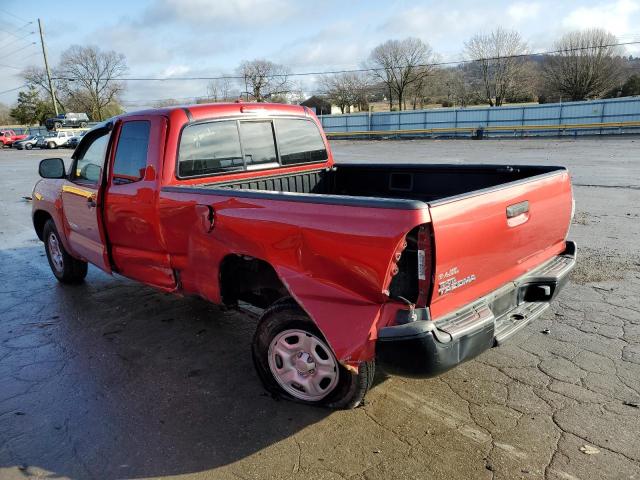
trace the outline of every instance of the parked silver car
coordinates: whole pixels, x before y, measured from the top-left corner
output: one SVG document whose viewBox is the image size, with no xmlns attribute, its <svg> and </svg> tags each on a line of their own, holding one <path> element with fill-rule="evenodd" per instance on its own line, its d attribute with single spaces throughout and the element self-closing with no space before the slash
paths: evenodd
<svg viewBox="0 0 640 480">
<path fill-rule="evenodd" d="M 19 150 L 25 149 L 30 151 L 35 145 L 36 147 L 37 142 L 44 137 L 41 135 L 32 135 L 24 139 L 13 143 L 11 146 Z"/>
</svg>

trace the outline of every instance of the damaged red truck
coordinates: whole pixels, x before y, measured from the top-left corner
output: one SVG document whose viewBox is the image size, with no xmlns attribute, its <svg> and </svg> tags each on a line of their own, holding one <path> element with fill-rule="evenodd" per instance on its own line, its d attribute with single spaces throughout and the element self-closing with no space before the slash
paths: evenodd
<svg viewBox="0 0 640 480">
<path fill-rule="evenodd" d="M 302 402 L 340 408 L 357 407 L 371 385 L 375 363 L 396 374 L 425 377 L 439 374 L 503 342 L 541 314 L 565 283 L 575 263 L 576 245 L 566 239 L 573 213 L 573 198 L 569 174 L 564 167 L 385 163 L 335 164 L 317 117 L 307 109 L 297 106 L 237 103 L 166 108 L 127 114 L 95 127 L 82 138 L 67 172 L 61 159 L 43 159 L 33 195 L 33 224 L 44 245 L 53 274 L 63 283 L 83 282 L 89 262 L 108 273 L 116 273 L 168 292 L 202 297 L 214 303 L 235 307 L 250 305 L 263 311 L 251 346 L 256 369 L 266 388 L 275 394 Z"/>
</svg>

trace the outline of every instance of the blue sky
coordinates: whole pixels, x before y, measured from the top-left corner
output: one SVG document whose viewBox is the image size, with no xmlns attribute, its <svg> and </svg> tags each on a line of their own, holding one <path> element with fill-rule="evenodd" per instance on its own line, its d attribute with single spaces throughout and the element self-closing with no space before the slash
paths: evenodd
<svg viewBox="0 0 640 480">
<path fill-rule="evenodd" d="M 374 46 L 390 38 L 418 37 L 429 43 L 443 60 L 461 60 L 464 43 L 471 35 L 500 26 L 518 30 L 527 41 L 532 51 L 550 49 L 554 39 L 569 30 L 592 27 L 604 28 L 619 36 L 622 42 L 640 40 L 640 0 L 587 1 L 422 1 L 365 1 L 331 0 L 320 2 L 285 0 L 165 0 L 89 2 L 14 1 L 0 0 L 0 76 L 0 92 L 21 86 L 20 69 L 31 64 L 42 65 L 39 44 L 29 46 L 29 42 L 38 42 L 38 36 L 29 34 L 37 24 L 24 25 L 39 16 L 44 21 L 50 63 L 55 64 L 61 52 L 73 44 L 92 44 L 104 49 L 113 49 L 126 55 L 130 75 L 159 77 L 204 76 L 232 73 L 242 60 L 262 58 L 285 64 L 296 72 L 358 67 Z M 128 82 L 124 97 L 129 109 L 147 106 L 155 99 L 200 96 L 206 95 L 206 81 Z M 312 93 L 319 88 L 314 78 L 297 79 L 306 92 Z M 13 104 L 17 91 L 0 95 L 0 102 Z M 640 55 L 640 48 L 636 45 L 626 48 L 629 53 Z"/>
</svg>

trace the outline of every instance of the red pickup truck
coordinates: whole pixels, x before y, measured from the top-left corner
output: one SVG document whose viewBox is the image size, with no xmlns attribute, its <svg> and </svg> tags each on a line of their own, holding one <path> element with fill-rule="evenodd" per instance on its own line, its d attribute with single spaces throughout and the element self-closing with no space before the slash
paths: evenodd
<svg viewBox="0 0 640 480">
<path fill-rule="evenodd" d="M 28 135 L 25 134 L 21 135 L 16 134 L 14 130 L 0 130 L 0 143 L 2 143 L 2 146 L 11 146 L 15 142 L 25 139 Z"/>
<path fill-rule="evenodd" d="M 88 263 L 166 291 L 200 296 L 214 303 L 263 310 L 251 347 L 257 372 L 269 392 L 302 402 L 340 408 L 357 407 L 372 383 L 375 362 L 388 371 L 411 376 L 433 376 L 502 343 L 542 313 L 566 281 L 575 263 L 576 244 L 566 240 L 574 208 L 569 174 L 564 167 L 544 166 L 372 164 L 335 163 L 319 122 L 309 109 L 297 106 L 238 103 L 165 108 L 122 115 L 88 131 L 76 149 L 68 172 L 61 159 L 44 159 L 39 166 L 41 179 L 33 191 L 33 225 L 44 246 L 53 273 L 63 284 L 83 281 Z"/>
</svg>

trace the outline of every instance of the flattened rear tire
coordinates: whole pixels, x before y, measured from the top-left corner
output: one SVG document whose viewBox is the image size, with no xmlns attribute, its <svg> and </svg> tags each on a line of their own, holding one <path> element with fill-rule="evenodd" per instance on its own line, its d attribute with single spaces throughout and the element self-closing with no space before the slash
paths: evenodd
<svg viewBox="0 0 640 480">
<path fill-rule="evenodd" d="M 278 397 L 311 405 L 340 409 L 354 408 L 362 403 L 366 393 L 372 385 L 375 369 L 374 361 L 361 363 L 357 374 L 348 370 L 338 362 L 323 336 L 315 324 L 299 306 L 291 299 L 278 302 L 264 312 L 259 322 L 252 344 L 252 352 L 255 368 L 263 384 L 268 391 Z"/>
<path fill-rule="evenodd" d="M 71 284 L 75 284 L 83 282 L 87 274 L 88 268 L 87 262 L 76 259 L 70 255 L 66 251 L 61 241 L 53 220 L 49 219 L 45 224 L 43 231 L 43 237 L 47 258 L 54 276 L 62 283 Z"/>
</svg>

